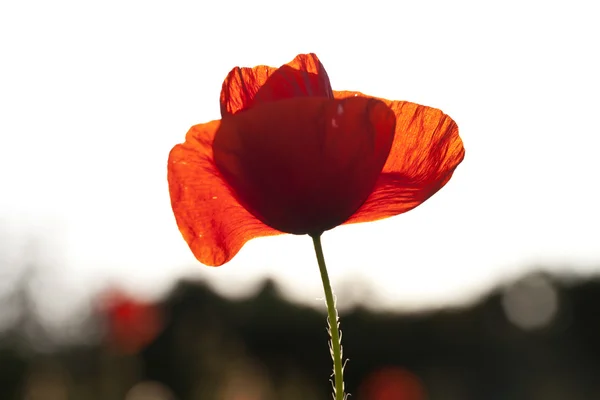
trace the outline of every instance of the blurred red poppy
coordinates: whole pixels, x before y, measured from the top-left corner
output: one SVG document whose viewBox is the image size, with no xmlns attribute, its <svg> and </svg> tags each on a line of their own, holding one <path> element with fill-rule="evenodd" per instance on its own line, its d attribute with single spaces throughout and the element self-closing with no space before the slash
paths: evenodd
<svg viewBox="0 0 600 400">
<path fill-rule="evenodd" d="M 186 135 L 186 140 L 171 150 L 168 162 L 168 179 L 172 206 L 179 229 L 197 259 L 206 265 L 217 266 L 229 261 L 249 239 L 283 233 L 316 235 L 341 224 L 372 221 L 403 213 L 421 204 L 446 184 L 465 154 L 456 123 L 440 110 L 408 102 L 380 99 L 357 92 L 332 91 L 327 73 L 315 54 L 303 54 L 278 69 L 270 67 L 235 68 L 225 77 L 220 98 L 222 119 L 193 126 Z"/>
<path fill-rule="evenodd" d="M 133 354 L 138 352 L 153 341 L 160 332 L 162 327 L 162 317 L 158 308 L 154 305 L 137 300 L 122 292 L 117 290 L 113 290 L 103 294 L 99 299 L 99 307 L 102 314 L 106 319 L 107 327 L 107 343 L 116 351 L 126 354 Z"/>
<path fill-rule="evenodd" d="M 406 369 L 398 367 L 385 367 L 369 374 L 365 380 L 359 385 L 358 400 L 425 400 L 427 396 L 423 385 L 420 379 L 415 375 Z"/>
</svg>

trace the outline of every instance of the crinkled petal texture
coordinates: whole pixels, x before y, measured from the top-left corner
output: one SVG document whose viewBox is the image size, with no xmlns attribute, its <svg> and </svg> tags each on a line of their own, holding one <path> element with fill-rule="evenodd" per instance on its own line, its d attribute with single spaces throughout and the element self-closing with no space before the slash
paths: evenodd
<svg viewBox="0 0 600 400">
<path fill-rule="evenodd" d="M 282 232 L 264 224 L 245 209 L 238 201 L 216 167 L 214 161 L 212 144 L 221 121 L 214 121 L 192 127 L 187 134 L 185 143 L 175 146 L 169 155 L 168 168 L 168 179 L 172 205 L 178 226 L 184 238 L 199 261 L 206 265 L 217 266 L 229 261 L 241 248 L 246 241 L 256 237 L 278 234 Z M 220 102 L 222 117 L 228 117 L 257 105 L 295 97 L 324 97 L 332 99 L 333 95 L 327 73 L 315 54 L 301 54 L 289 63 L 277 68 L 262 66 L 251 68 L 233 68 L 223 83 Z"/>
<path fill-rule="evenodd" d="M 333 92 L 325 69 L 314 54 L 303 54 L 278 69 L 265 66 L 250 68 L 234 68 L 225 79 L 220 97 L 222 120 L 192 127 L 186 137 L 185 143 L 175 146 L 169 155 L 168 176 L 172 205 L 179 228 L 197 259 L 204 264 L 216 266 L 229 261 L 249 239 L 286 232 L 297 234 L 317 234 L 341 224 L 372 221 L 403 213 L 421 204 L 446 184 L 464 157 L 464 150 L 455 121 L 439 110 L 408 102 L 379 99 L 356 92 Z"/>
<path fill-rule="evenodd" d="M 236 67 L 232 69 L 225 79 L 222 88 L 220 99 L 222 116 L 233 114 L 250 108 L 256 105 L 290 98 L 305 97 L 322 97 L 333 98 L 333 94 L 328 76 L 323 66 L 317 56 L 312 54 L 299 54 L 295 59 L 277 69 L 266 66 L 259 66 L 252 68 L 245 68 Z"/>
<path fill-rule="evenodd" d="M 172 206 L 178 227 L 196 258 L 205 265 L 218 266 L 230 260 L 241 248 L 245 242 L 255 237 L 279 234 L 280 232 L 262 223 L 252 215 L 236 200 L 214 164 L 212 147 L 215 135 L 220 125 L 220 121 L 213 121 L 208 123 L 194 126 L 187 133 L 185 143 L 177 145 L 170 152 L 168 163 L 168 180 Z"/>
<path fill-rule="evenodd" d="M 323 97 L 300 97 L 255 106 L 247 111 L 223 119 L 213 146 L 216 165 L 242 205 L 266 225 L 287 233 L 300 234 L 317 234 L 341 224 L 360 208 L 374 189 L 391 148 L 395 130 L 395 115 L 382 101 L 364 97 L 353 97 L 342 100 L 336 100 Z"/>
<path fill-rule="evenodd" d="M 348 219 L 346 223 L 375 221 L 409 211 L 425 201 L 439 190 L 448 182 L 459 163 L 463 160 L 465 152 L 456 123 L 447 115 L 437 109 L 408 102 L 380 99 L 395 113 L 396 125 L 395 136 L 390 153 L 373 191 L 361 208 Z M 334 91 L 335 99 L 360 98 L 373 98 L 358 92 Z"/>
</svg>

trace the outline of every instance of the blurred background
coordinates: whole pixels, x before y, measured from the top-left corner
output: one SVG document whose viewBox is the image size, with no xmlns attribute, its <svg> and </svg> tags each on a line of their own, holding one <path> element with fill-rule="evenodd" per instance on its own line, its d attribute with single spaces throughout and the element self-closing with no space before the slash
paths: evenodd
<svg viewBox="0 0 600 400">
<path fill-rule="evenodd" d="M 355 90 L 390 99 L 407 100 L 442 109 L 457 121 L 467 154 L 448 185 L 416 210 L 384 221 L 336 228 L 323 236 L 325 254 L 341 314 L 348 391 L 357 399 L 558 399 L 600 399 L 600 285 L 598 172 L 600 65 L 596 52 L 600 31 L 593 1 L 507 1 L 495 5 L 472 1 L 438 2 L 274 2 L 104 2 L 96 4 L 62 0 L 0 2 L 0 399 L 183 399 L 324 399 L 329 397 L 331 372 L 322 289 L 310 238 L 287 235 L 253 240 L 227 265 L 213 269 L 197 263 L 178 231 L 171 211 L 166 179 L 166 156 L 192 125 L 219 118 L 218 96 L 223 78 L 233 66 L 282 65 L 303 52 L 316 52 L 327 70 L 334 90 Z"/>
</svg>

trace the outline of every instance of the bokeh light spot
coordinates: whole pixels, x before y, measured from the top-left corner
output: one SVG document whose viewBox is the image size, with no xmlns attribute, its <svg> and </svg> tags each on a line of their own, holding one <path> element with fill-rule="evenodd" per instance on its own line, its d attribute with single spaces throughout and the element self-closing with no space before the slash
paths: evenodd
<svg viewBox="0 0 600 400">
<path fill-rule="evenodd" d="M 126 395 L 125 400 L 174 400 L 175 397 L 170 389 L 164 385 L 158 382 L 148 381 L 144 381 L 139 383 L 138 383 L 131 388 Z"/>
<path fill-rule="evenodd" d="M 550 282 L 545 278 L 541 276 L 532 276 L 522 280 L 507 288 L 504 293 L 502 300 L 502 305 L 507 318 L 514 325 L 524 330 L 532 330 L 541 329 L 551 324 L 554 320 L 558 311 L 559 301 L 557 291 Z"/>
</svg>

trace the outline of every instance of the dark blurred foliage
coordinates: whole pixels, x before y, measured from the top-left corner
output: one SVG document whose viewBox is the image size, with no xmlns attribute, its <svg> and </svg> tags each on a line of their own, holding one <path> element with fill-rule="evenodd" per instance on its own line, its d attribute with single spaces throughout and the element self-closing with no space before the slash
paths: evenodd
<svg viewBox="0 0 600 400">
<path fill-rule="evenodd" d="M 120 297 L 113 307 L 104 307 L 91 323 L 106 331 L 103 342 L 93 344 L 64 346 L 52 352 L 28 351 L 20 342 L 18 328 L 0 338 L 0 399 L 196 400 L 329 399 L 331 366 L 327 344 L 325 312 L 293 304 L 281 298 L 274 282 L 267 281 L 255 297 L 243 300 L 229 300 L 219 296 L 202 283 L 182 282 L 162 304 L 146 304 Z M 600 400 L 600 280 L 560 280 L 546 275 L 537 275 L 552 291 L 553 296 L 540 298 L 552 302 L 554 309 L 542 323 L 529 325 L 507 311 L 507 305 L 518 304 L 531 318 L 544 313 L 542 302 L 525 289 L 516 294 L 517 303 L 507 298 L 508 288 L 499 288 L 472 306 L 415 314 L 381 313 L 359 308 L 345 312 L 341 317 L 344 352 L 349 359 L 345 371 L 346 388 L 357 400 L 501 400 Z M 514 284 L 512 288 L 532 288 L 531 276 Z M 115 338 L 124 341 L 126 347 L 115 345 Z"/>
</svg>

